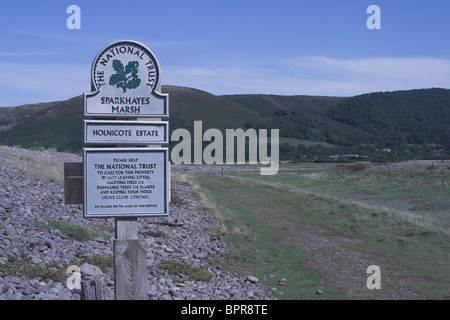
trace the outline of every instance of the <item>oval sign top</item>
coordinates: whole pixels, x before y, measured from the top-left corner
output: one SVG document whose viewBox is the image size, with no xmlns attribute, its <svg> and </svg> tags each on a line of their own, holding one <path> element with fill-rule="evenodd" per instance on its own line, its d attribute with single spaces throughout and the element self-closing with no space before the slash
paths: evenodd
<svg viewBox="0 0 450 320">
<path fill-rule="evenodd" d="M 155 91 L 160 86 L 160 71 L 158 62 L 152 52 L 144 45 L 138 42 L 129 40 L 125 40 L 112 43 L 103 49 L 96 57 L 92 65 L 91 76 L 92 93 L 85 94 L 85 116 L 152 117 L 168 117 L 168 96 Z"/>
<path fill-rule="evenodd" d="M 103 90 L 103 86 L 113 92 L 113 88 L 122 89 L 123 93 L 129 90 L 137 89 L 143 85 L 149 87 L 153 92 L 159 85 L 159 80 L 160 76 L 159 65 L 154 55 L 147 47 L 140 43 L 133 41 L 119 41 L 109 45 L 100 52 L 95 59 L 92 68 L 92 78 L 93 90 Z"/>
</svg>

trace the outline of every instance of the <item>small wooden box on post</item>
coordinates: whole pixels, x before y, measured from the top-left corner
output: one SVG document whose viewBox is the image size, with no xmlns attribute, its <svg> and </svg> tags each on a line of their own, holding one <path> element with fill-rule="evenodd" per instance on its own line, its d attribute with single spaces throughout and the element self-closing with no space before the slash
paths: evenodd
<svg viewBox="0 0 450 320">
<path fill-rule="evenodd" d="M 142 300 L 147 299 L 148 286 L 146 253 L 142 241 L 138 237 L 138 217 L 155 217 L 168 216 L 170 192 L 168 147 L 169 140 L 168 135 L 168 122 L 160 119 L 167 119 L 169 110 L 168 95 L 158 92 L 160 85 L 160 71 L 159 64 L 152 52 L 144 45 L 134 41 L 125 40 L 112 43 L 103 49 L 96 57 L 92 65 L 91 76 L 91 92 L 83 94 L 84 106 L 84 143 L 90 147 L 83 148 L 83 169 L 82 174 L 83 194 L 82 194 L 84 218 L 115 218 L 114 263 L 115 296 L 116 300 Z M 78 198 L 66 191 L 66 199 L 71 199 Z M 66 176 L 67 182 L 71 184 L 72 176 Z M 75 184 L 78 185 L 80 178 L 77 174 Z"/>
</svg>

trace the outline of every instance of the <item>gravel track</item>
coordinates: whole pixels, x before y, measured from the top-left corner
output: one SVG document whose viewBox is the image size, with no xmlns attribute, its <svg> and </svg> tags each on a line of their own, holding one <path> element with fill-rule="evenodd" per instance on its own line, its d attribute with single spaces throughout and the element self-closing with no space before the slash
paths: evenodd
<svg viewBox="0 0 450 320">
<path fill-rule="evenodd" d="M 81 205 L 64 205 L 64 186 L 22 171 L 30 169 L 37 164 L 31 160 L 36 157 L 54 159 L 59 163 L 81 161 L 80 157 L 75 155 L 48 151 L 34 151 L 0 146 L 0 300 L 80 300 L 80 290 L 69 289 L 65 281 L 55 281 L 49 278 L 29 278 L 20 274 L 12 275 L 5 271 L 12 261 L 26 261 L 29 267 L 46 267 L 53 271 L 64 270 L 71 264 L 81 263 L 81 259 L 88 259 L 96 256 L 100 256 L 112 259 L 114 234 L 110 231 L 103 231 L 104 235 L 95 237 L 88 241 L 79 241 L 71 239 L 59 230 L 45 227 L 50 221 L 57 220 L 101 230 L 105 227 L 114 227 L 114 219 L 83 219 L 82 209 Z M 218 224 L 209 213 L 205 211 L 193 196 L 187 186 L 172 183 L 172 189 L 183 201 L 183 205 L 171 205 L 170 217 L 164 218 L 139 218 L 139 237 L 144 241 L 147 255 L 149 290 L 148 299 L 177 300 L 271 299 L 260 286 L 258 280 L 250 275 L 242 276 L 225 271 L 221 266 L 211 264 L 211 257 L 227 250 L 226 245 L 216 235 Z M 200 267 L 212 274 L 212 280 L 208 282 L 193 280 L 182 274 L 170 274 L 159 267 L 162 260 L 181 261 L 195 267 Z M 106 289 L 108 299 L 114 299 L 114 282 L 112 276 L 104 270 Z M 89 274 L 82 273 L 83 279 L 89 279 Z"/>
</svg>

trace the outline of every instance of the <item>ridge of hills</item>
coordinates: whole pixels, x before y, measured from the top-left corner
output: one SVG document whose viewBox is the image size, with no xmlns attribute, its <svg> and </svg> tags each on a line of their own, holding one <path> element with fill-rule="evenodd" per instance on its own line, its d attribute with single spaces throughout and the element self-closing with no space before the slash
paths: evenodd
<svg viewBox="0 0 450 320">
<path fill-rule="evenodd" d="M 203 120 L 203 129 L 216 128 L 220 130 L 241 128 L 268 129 L 279 129 L 280 141 L 280 156 L 282 160 L 325 160 L 332 154 L 354 154 L 367 155 L 370 159 L 419 158 L 448 158 L 450 154 L 450 90 L 437 88 L 370 93 L 351 97 L 336 97 L 296 95 L 292 96 L 257 94 L 217 96 L 198 89 L 177 86 L 165 85 L 161 91 L 170 95 L 170 133 L 179 128 L 185 128 L 192 132 L 194 121 Z M 83 101 L 81 95 L 67 100 L 11 107 L 0 108 L 0 144 L 9 145 L 17 145 L 26 148 L 55 148 L 59 151 L 81 153 L 83 146 Z M 387 149 L 392 152 L 380 152 Z"/>
</svg>

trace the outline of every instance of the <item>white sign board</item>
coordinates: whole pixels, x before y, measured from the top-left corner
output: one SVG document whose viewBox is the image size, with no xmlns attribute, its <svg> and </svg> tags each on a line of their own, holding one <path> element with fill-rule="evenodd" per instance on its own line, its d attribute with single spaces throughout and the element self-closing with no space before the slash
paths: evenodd
<svg viewBox="0 0 450 320">
<path fill-rule="evenodd" d="M 84 93 L 84 117 L 124 117 L 128 118 L 149 117 L 168 117 L 168 94 L 163 94 L 156 91 L 160 82 L 160 71 L 158 62 L 152 52 L 144 45 L 134 41 L 125 40 L 112 43 L 101 51 L 94 60 L 91 72 L 91 81 L 92 93 Z"/>
<path fill-rule="evenodd" d="M 117 121 L 95 120 L 84 120 L 84 144 L 109 144 L 146 145 L 154 144 L 161 145 L 169 145 L 168 132 L 168 122 L 164 121 Z"/>
<path fill-rule="evenodd" d="M 169 195 L 168 148 L 84 148 L 83 160 L 84 172 L 84 218 L 133 217 L 167 216 L 169 209 Z"/>
</svg>

